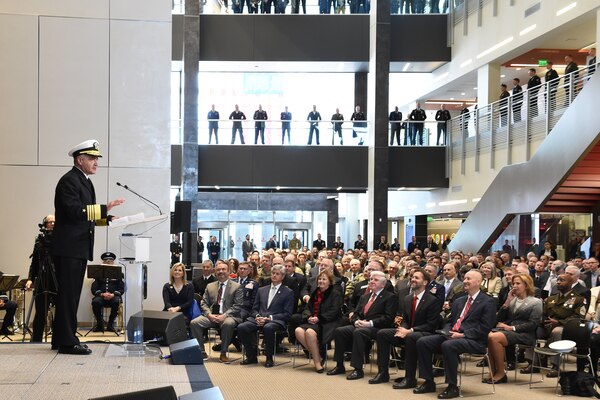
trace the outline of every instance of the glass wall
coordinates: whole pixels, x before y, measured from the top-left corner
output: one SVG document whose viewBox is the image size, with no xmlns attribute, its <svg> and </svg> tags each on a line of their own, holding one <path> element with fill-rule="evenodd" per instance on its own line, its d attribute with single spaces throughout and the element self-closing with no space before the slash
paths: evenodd
<svg viewBox="0 0 600 400">
<path fill-rule="evenodd" d="M 323 238 L 327 238 L 327 211 L 270 211 L 248 210 L 198 210 L 198 234 L 203 237 L 205 244 L 210 236 L 216 236 L 221 246 L 221 258 L 235 257 L 243 260 L 242 243 L 248 233 L 257 250 L 264 249 L 268 240 L 275 234 L 281 248 L 286 235 L 291 239 L 295 233 L 304 245 L 310 246 L 315 238 L 317 233 L 321 233 Z M 206 248 L 203 259 L 207 258 Z"/>
</svg>

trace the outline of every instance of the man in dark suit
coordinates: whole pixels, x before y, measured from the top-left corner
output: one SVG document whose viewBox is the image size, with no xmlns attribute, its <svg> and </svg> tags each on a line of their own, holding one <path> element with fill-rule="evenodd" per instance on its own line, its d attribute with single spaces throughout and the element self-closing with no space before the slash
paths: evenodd
<svg viewBox="0 0 600 400">
<path fill-rule="evenodd" d="M 334 331 L 335 348 L 334 359 L 337 363 L 336 367 L 329 371 L 328 375 L 345 374 L 344 359 L 344 353 L 352 349 L 351 365 L 355 370 L 345 378 L 349 381 L 364 378 L 363 365 L 365 358 L 365 349 L 369 347 L 379 329 L 392 327 L 398 304 L 396 296 L 388 291 L 384 290 L 388 279 L 382 271 L 373 271 L 370 276 L 368 293 L 362 296 L 348 326 L 340 327 Z"/>
<path fill-rule="evenodd" d="M 221 260 L 215 268 L 217 280 L 207 285 L 201 303 L 202 315 L 194 319 L 190 323 L 190 327 L 193 337 L 197 339 L 204 355 L 204 333 L 207 328 L 219 328 L 221 338 L 220 361 L 224 363 L 229 363 L 229 359 L 227 356 L 227 350 L 232 340 L 235 328 L 238 324 L 242 322 L 240 312 L 243 300 L 243 292 L 240 284 L 234 282 L 229 279 L 229 265 Z"/>
<path fill-rule="evenodd" d="M 534 286 L 542 290 L 546 285 L 548 279 L 550 275 L 550 272 L 546 270 L 544 262 L 540 260 L 535 263 L 533 280 L 534 278 Z"/>
<path fill-rule="evenodd" d="M 495 299 L 481 292 L 480 287 L 484 276 L 477 270 L 470 270 L 465 276 L 463 286 L 467 295 L 455 300 L 452 306 L 452 317 L 443 330 L 449 334 L 445 335 L 438 334 L 422 337 L 416 343 L 418 358 L 419 376 L 426 381 L 412 392 L 416 394 L 436 392 L 433 370 L 432 359 L 433 354 L 441 352 L 443 357 L 447 387 L 443 392 L 438 395 L 439 400 L 459 397 L 459 390 L 457 384 L 457 375 L 460 353 L 485 353 L 488 335 L 496 321 L 496 304 Z"/>
<path fill-rule="evenodd" d="M 242 248 L 243 256 L 244 260 L 248 260 L 251 254 L 255 249 L 254 243 L 251 241 L 250 236 L 248 233 L 245 238 L 245 240 L 242 244 Z"/>
<path fill-rule="evenodd" d="M 286 324 L 290 320 L 293 310 L 294 295 L 293 291 L 282 284 L 284 278 L 286 274 L 283 265 L 273 265 L 271 272 L 271 285 L 262 287 L 258 291 L 251 314 L 247 321 L 238 326 L 238 335 L 246 350 L 246 358 L 240 365 L 258 364 L 256 332 L 262 330 L 264 337 L 266 359 L 265 366 L 267 368 L 273 367 L 273 354 L 275 343 L 275 332 L 286 330 Z"/>
<path fill-rule="evenodd" d="M 597 286 L 600 286 L 600 272 L 598 271 L 599 261 L 594 257 L 590 257 L 587 261 L 589 268 L 588 270 L 581 274 L 581 278 L 584 282 L 586 287 L 590 289 Z"/>
<path fill-rule="evenodd" d="M 100 155 L 98 141 L 88 140 L 74 147 L 67 155 L 73 158 L 74 165 L 72 169 L 61 177 L 56 187 L 55 198 L 55 224 L 51 252 L 56 270 L 58 289 L 56 304 L 56 314 L 53 326 L 52 345 L 59 353 L 76 354 L 90 354 L 91 350 L 86 346 L 81 344 L 76 336 L 77 324 L 77 312 L 86 268 L 87 260 L 93 260 L 94 231 L 96 225 L 106 225 L 113 218 L 107 213 L 114 207 L 123 203 L 124 199 L 116 199 L 105 205 L 96 204 L 95 190 L 89 176 L 96 173 Z"/>
<path fill-rule="evenodd" d="M 416 236 L 412 236 L 411 242 L 408 244 L 407 249 L 408 253 L 413 253 L 416 249 L 420 249 L 421 247 L 420 243 L 416 241 Z"/>
<path fill-rule="evenodd" d="M 416 386 L 416 374 L 417 356 L 415 343 L 418 338 L 432 334 L 441 322 L 440 313 L 442 302 L 425 289 L 430 281 L 429 275 L 423 269 L 415 269 L 411 278 L 411 284 L 412 294 L 406 296 L 401 300 L 404 304 L 403 311 L 396 316 L 395 323 L 396 327 L 381 329 L 377 332 L 377 353 L 378 373 L 374 378 L 369 380 L 369 384 L 377 384 L 389 381 L 389 359 L 391 346 L 398 346 L 405 344 L 406 353 L 405 358 L 406 363 L 405 367 L 406 371 L 404 381 L 393 387 L 402 389 Z M 412 340 L 412 346 L 407 343 L 410 336 Z"/>
<path fill-rule="evenodd" d="M 252 268 L 249 262 L 242 262 L 238 267 L 237 274 L 238 276 L 233 281 L 240 284 L 242 288 L 243 298 L 240 313 L 241 319 L 244 321 L 250 316 L 259 287 L 258 282 L 251 278 Z"/>
<path fill-rule="evenodd" d="M 201 296 L 203 296 L 206 288 L 208 284 L 213 282 L 218 279 L 213 275 L 214 267 L 212 261 L 207 260 L 202 263 L 202 276 L 196 277 L 198 278 L 193 279 L 192 283 L 194 287 L 194 291 Z"/>
<path fill-rule="evenodd" d="M 578 66 L 575 62 L 571 54 L 564 56 L 564 60 L 566 65 L 564 73 L 565 100 L 565 107 L 567 107 L 577 94 L 577 86 L 579 83 L 579 79 Z M 573 82 L 573 99 L 570 99 L 571 82 Z"/>
<path fill-rule="evenodd" d="M 326 245 L 325 241 L 321 239 L 321 235 L 319 232 L 317 235 L 317 239 L 313 241 L 313 248 L 317 248 L 318 251 L 325 249 Z"/>
<path fill-rule="evenodd" d="M 427 289 L 431 294 L 435 296 L 443 303 L 445 299 L 445 287 L 435 281 L 438 275 L 439 268 L 435 265 L 431 264 L 427 264 L 424 268 L 425 272 L 429 274 L 430 280 L 429 284 L 427 285 Z"/>
<path fill-rule="evenodd" d="M 547 102 L 547 112 L 552 112 L 555 110 L 556 100 L 556 95 L 557 89 L 559 82 L 559 76 L 557 72 L 553 68 L 553 62 L 548 60 L 546 65 L 547 71 L 545 75 L 545 83 L 549 84 L 548 87 L 550 94 L 549 98 L 546 96 Z"/>
<path fill-rule="evenodd" d="M 439 246 L 433 240 L 432 236 L 428 234 L 426 243 L 424 247 L 429 249 L 429 250 L 433 252 L 437 252 L 439 248 Z"/>
<path fill-rule="evenodd" d="M 375 260 L 371 260 L 364 269 L 363 274 L 364 279 L 356 284 L 354 287 L 348 303 L 348 310 L 350 313 L 354 312 L 357 308 L 361 298 L 367 291 L 369 287 L 370 274 L 375 271 L 384 272 L 384 267 L 382 262 Z M 388 280 L 385 285 L 385 290 L 391 293 L 395 293 L 395 289 L 391 282 Z"/>
<path fill-rule="evenodd" d="M 357 235 L 357 239 L 354 244 L 354 249 L 362 249 L 366 251 L 367 251 L 367 244 L 365 240 L 363 240 L 361 235 Z"/>
</svg>

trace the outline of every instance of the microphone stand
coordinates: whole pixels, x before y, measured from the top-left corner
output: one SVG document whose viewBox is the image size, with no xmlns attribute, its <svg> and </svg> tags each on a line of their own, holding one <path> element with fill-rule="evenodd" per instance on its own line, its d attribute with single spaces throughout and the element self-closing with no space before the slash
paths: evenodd
<svg viewBox="0 0 600 400">
<path fill-rule="evenodd" d="M 126 190 L 132 193 L 140 198 L 145 201 L 149 203 L 155 207 L 159 212 L 160 216 L 161 215 L 163 214 L 159 206 L 155 203 L 131 189 L 126 185 L 124 185 L 118 182 L 116 182 L 116 185 L 120 187 L 122 187 Z"/>
</svg>

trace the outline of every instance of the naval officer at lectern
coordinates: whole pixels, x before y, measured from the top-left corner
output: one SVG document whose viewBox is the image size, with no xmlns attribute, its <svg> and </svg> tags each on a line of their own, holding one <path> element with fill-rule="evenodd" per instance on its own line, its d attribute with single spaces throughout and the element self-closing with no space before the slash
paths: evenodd
<svg viewBox="0 0 600 400">
<path fill-rule="evenodd" d="M 90 354 L 91 350 L 76 337 L 77 323 L 77 313 L 87 262 L 93 260 L 94 231 L 96 225 L 106 225 L 113 217 L 107 214 L 114 207 L 123 203 L 124 199 L 116 199 L 105 205 L 97 204 L 94 187 L 89 177 L 97 172 L 98 158 L 102 157 L 97 140 L 86 140 L 69 151 L 68 155 L 73 158 L 73 168 L 61 177 L 56 187 L 55 196 L 55 223 L 51 253 L 54 259 L 58 285 L 58 291 L 56 303 L 56 315 L 53 325 L 52 348 L 66 354 Z"/>
</svg>

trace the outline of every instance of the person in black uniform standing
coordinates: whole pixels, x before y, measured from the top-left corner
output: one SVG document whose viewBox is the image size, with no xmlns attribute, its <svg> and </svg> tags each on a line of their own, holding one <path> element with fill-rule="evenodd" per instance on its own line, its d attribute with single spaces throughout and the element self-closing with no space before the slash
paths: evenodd
<svg viewBox="0 0 600 400">
<path fill-rule="evenodd" d="M 211 140 L 214 132 L 215 139 L 215 143 L 218 144 L 218 128 L 219 112 L 215 110 L 215 106 L 214 103 L 211 107 L 211 109 L 208 113 L 207 118 L 209 122 L 208 124 L 209 134 L 209 144 L 211 144 Z"/>
<path fill-rule="evenodd" d="M 402 119 L 402 114 L 396 105 L 394 111 L 390 112 L 388 120 L 389 120 L 390 124 L 391 136 L 390 141 L 390 145 L 394 145 L 394 138 L 396 138 L 397 144 L 400 145 L 400 134 Z"/>
<path fill-rule="evenodd" d="M 322 119 L 321 118 L 320 114 L 316 109 L 316 105 L 313 105 L 313 111 L 311 111 L 308 115 L 307 120 L 309 121 L 310 125 L 308 145 L 312 145 L 313 132 L 315 132 L 316 136 L 316 144 L 318 145 L 320 144 L 319 139 L 319 134 L 318 121 Z"/>
<path fill-rule="evenodd" d="M 288 145 L 289 144 L 291 144 L 290 139 L 290 134 L 291 124 L 290 122 L 292 118 L 292 113 L 288 111 L 288 107 L 286 105 L 285 107 L 285 111 L 281 113 L 280 120 L 281 118 L 282 124 L 282 145 L 284 144 L 286 133 L 287 132 Z"/>
<path fill-rule="evenodd" d="M 466 103 L 463 103 L 463 108 L 460 113 L 461 121 L 460 126 L 461 124 L 461 130 L 463 134 L 467 134 L 468 132 L 468 128 L 470 116 L 470 113 Z"/>
<path fill-rule="evenodd" d="M 343 139 L 342 128 L 343 122 L 335 122 L 338 121 L 344 121 L 344 119 L 343 115 L 339 112 L 339 108 L 336 108 L 336 113 L 332 115 L 331 119 L 332 121 L 333 128 L 332 141 L 332 146 L 334 143 L 334 139 L 335 133 L 337 133 L 339 137 L 340 141 L 340 145 L 343 145 Z"/>
<path fill-rule="evenodd" d="M 522 88 L 520 85 L 520 78 L 513 78 L 513 88 L 512 92 L 513 100 L 513 119 L 515 123 L 521 121 L 521 109 L 523 98 L 522 92 Z"/>
<path fill-rule="evenodd" d="M 98 142 L 94 140 L 89 140 L 79 144 L 69 151 L 68 156 L 73 157 L 74 167 L 58 181 L 54 200 L 56 220 L 51 248 L 57 275 L 58 289 L 55 317 L 53 327 L 52 347 L 60 353 L 89 355 L 92 351 L 86 346 L 81 344 L 76 336 L 77 324 L 77 312 L 86 268 L 87 260 L 93 260 L 94 229 L 96 225 L 106 225 L 113 217 L 107 214 L 111 209 L 123 203 L 124 199 L 116 199 L 104 205 L 96 204 L 95 190 L 89 176 L 96 173 L 100 154 Z"/>
<path fill-rule="evenodd" d="M 232 137 L 231 144 L 235 144 L 236 131 L 239 131 L 240 141 L 241 139 L 241 144 L 245 144 L 244 140 L 243 131 L 241 120 L 246 120 L 245 114 L 239 110 L 239 107 L 236 103 L 235 109 L 230 115 L 228 119 L 233 120 L 232 129 Z"/>
<path fill-rule="evenodd" d="M 321 235 L 319 232 L 317 235 L 317 239 L 313 241 L 313 248 L 317 248 L 318 252 L 319 251 L 323 250 L 326 246 L 326 245 L 325 241 L 321 239 Z"/>
<path fill-rule="evenodd" d="M 437 136 L 436 145 L 439 146 L 440 144 L 440 140 L 443 132 L 443 145 L 446 145 L 447 141 L 447 121 L 451 119 L 451 116 L 449 111 L 445 109 L 445 105 L 443 103 L 440 108 L 436 113 L 435 120 L 438 121 L 437 128 Z"/>
<path fill-rule="evenodd" d="M 55 216 L 50 214 L 45 217 L 40 225 L 41 234 L 36 239 L 31 259 L 32 259 L 25 288 L 30 291 L 34 288 L 35 315 L 33 323 L 33 331 L 31 337 L 31 342 L 42 342 L 46 319 L 50 303 L 54 304 L 56 292 L 57 292 L 56 275 L 53 263 L 49 253 L 55 221 Z"/>
<path fill-rule="evenodd" d="M 498 104 L 500 112 L 500 126 L 506 126 L 508 118 L 508 98 L 510 97 L 510 93 L 508 92 L 506 84 L 501 84 L 501 93 L 499 97 L 499 102 Z"/>
<path fill-rule="evenodd" d="M 547 102 L 547 112 L 552 112 L 555 110 L 556 102 L 556 95 L 557 89 L 559 82 L 559 76 L 557 72 L 553 68 L 553 61 L 547 61 L 547 71 L 545 75 L 545 81 L 547 85 L 548 83 L 547 89 L 550 93 L 550 97 L 546 96 Z"/>
<path fill-rule="evenodd" d="M 363 240 L 361 235 L 357 235 L 357 239 L 354 244 L 354 249 L 363 249 L 361 250 L 367 251 L 367 244 L 366 240 Z"/>
<path fill-rule="evenodd" d="M 198 236 L 197 241 L 197 261 L 198 263 L 202 263 L 203 259 L 203 255 L 205 248 L 202 236 Z"/>
<path fill-rule="evenodd" d="M 537 76 L 535 68 L 530 68 L 528 72 L 530 78 L 528 81 L 527 85 L 529 101 L 530 114 L 532 118 L 538 116 L 538 101 L 537 97 L 540 89 L 541 83 L 541 79 Z"/>
<path fill-rule="evenodd" d="M 266 111 L 262 110 L 262 105 L 259 105 L 259 109 L 255 111 L 253 118 L 255 121 L 255 145 L 257 144 L 258 138 L 260 133 L 261 142 L 264 146 L 265 143 L 264 140 L 265 122 L 268 118 Z"/>
<path fill-rule="evenodd" d="M 110 307 L 111 311 L 107 325 L 106 330 L 110 332 L 114 332 L 114 322 L 117 316 L 119 307 L 122 301 L 122 296 L 125 290 L 124 280 L 120 279 L 113 279 L 107 278 L 103 280 L 95 279 L 91 286 L 91 291 L 94 296 L 92 300 L 92 309 L 97 322 L 93 330 L 95 332 L 104 332 L 104 323 L 102 313 L 102 307 Z M 101 256 L 104 265 L 113 265 L 116 258 L 115 254 L 111 252 L 104 252 Z"/>
<path fill-rule="evenodd" d="M 566 65 L 564 75 L 565 99 L 565 107 L 567 107 L 577 95 L 577 86 L 579 82 L 579 75 L 578 70 L 579 70 L 578 66 L 575 62 L 570 54 L 564 57 Z M 573 99 L 570 98 L 571 81 L 573 85 Z"/>
<path fill-rule="evenodd" d="M 209 256 L 210 261 L 212 261 L 213 265 L 217 263 L 216 262 L 219 258 L 219 256 L 221 248 L 220 244 L 217 240 L 216 236 L 212 236 L 211 241 L 207 244 L 207 248 Z"/>
<path fill-rule="evenodd" d="M 353 138 L 359 137 L 359 141 L 358 145 L 363 145 L 364 141 L 364 136 L 367 125 L 366 118 L 365 114 L 361 110 L 360 106 L 356 106 L 354 112 L 351 117 L 351 121 L 353 121 Z M 360 136 L 357 134 L 360 133 Z"/>
<path fill-rule="evenodd" d="M 418 121 L 412 123 L 410 138 L 411 142 L 411 146 L 416 144 L 416 138 L 418 134 L 419 140 L 419 145 L 422 146 L 423 144 L 423 135 L 424 123 L 421 121 L 425 121 L 427 117 L 425 111 L 421 107 L 419 102 L 416 103 L 416 108 L 410 113 L 409 118 L 410 121 Z"/>
</svg>

